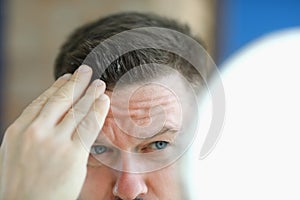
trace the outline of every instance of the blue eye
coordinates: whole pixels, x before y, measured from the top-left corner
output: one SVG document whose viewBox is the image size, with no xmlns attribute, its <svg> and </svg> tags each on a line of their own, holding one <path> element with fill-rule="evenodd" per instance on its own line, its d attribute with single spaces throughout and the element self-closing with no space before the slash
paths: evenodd
<svg viewBox="0 0 300 200">
<path fill-rule="evenodd" d="M 94 154 L 100 154 L 104 153 L 108 151 L 108 148 L 106 146 L 102 145 L 94 145 L 96 146 L 92 146 L 91 149 L 91 153 Z"/>
<path fill-rule="evenodd" d="M 151 145 L 151 147 L 159 150 L 164 149 L 168 146 L 169 142 L 163 141 L 155 141 L 157 142 L 153 142 Z"/>
</svg>

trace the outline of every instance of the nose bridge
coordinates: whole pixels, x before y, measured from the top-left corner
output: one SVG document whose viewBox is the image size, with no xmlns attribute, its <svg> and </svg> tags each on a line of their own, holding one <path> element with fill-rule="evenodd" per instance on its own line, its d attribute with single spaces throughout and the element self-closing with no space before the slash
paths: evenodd
<svg viewBox="0 0 300 200">
<path fill-rule="evenodd" d="M 136 198 L 140 195 L 148 193 L 147 192 L 147 186 L 145 182 L 143 174 L 133 173 L 131 173 L 134 163 L 135 165 L 134 159 L 133 157 L 127 154 L 122 154 L 122 159 L 121 157 L 122 163 L 122 167 L 121 171 L 117 172 L 117 179 L 115 184 L 113 190 L 114 195 L 119 197 L 123 199 L 132 199 Z"/>
<path fill-rule="evenodd" d="M 121 159 L 120 157 L 121 165 L 120 172 L 134 172 L 133 167 L 134 169 L 135 161 L 134 156 L 129 153 L 130 152 L 123 151 L 121 154 Z"/>
<path fill-rule="evenodd" d="M 144 160 L 142 160 L 140 155 L 136 153 L 134 153 L 127 151 L 123 150 L 122 152 L 121 150 L 118 159 L 118 163 L 116 167 L 120 172 L 137 173 L 143 171 L 145 163 Z"/>
</svg>

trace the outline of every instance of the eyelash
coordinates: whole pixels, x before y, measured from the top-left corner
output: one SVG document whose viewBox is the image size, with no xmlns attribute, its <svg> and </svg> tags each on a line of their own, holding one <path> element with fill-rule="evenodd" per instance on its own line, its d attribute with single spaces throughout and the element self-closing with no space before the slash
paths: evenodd
<svg viewBox="0 0 300 200">
<path fill-rule="evenodd" d="M 155 151 L 160 151 L 166 148 L 167 148 L 170 143 L 166 141 L 156 141 L 147 145 L 141 149 L 143 153 L 144 151 L 145 153 Z M 112 150 L 108 149 L 110 148 L 103 145 L 95 145 L 91 147 L 91 149 L 90 153 L 95 155 L 99 155 L 110 151 Z"/>
<path fill-rule="evenodd" d="M 97 155 L 102 154 L 110 150 L 109 149 L 109 148 L 103 145 L 95 145 L 91 147 L 91 149 L 90 153 L 93 154 Z M 102 152 L 101 149 L 99 151 L 99 147 L 100 148 L 102 148 Z"/>
<path fill-rule="evenodd" d="M 163 141 L 157 141 L 150 143 L 149 147 L 150 146 L 154 145 L 156 149 L 160 150 L 164 149 L 168 146 L 169 142 Z M 157 147 L 159 146 L 163 145 L 162 146 L 164 147 Z"/>
<path fill-rule="evenodd" d="M 147 153 L 155 151 L 160 151 L 165 149 L 166 148 L 167 148 L 170 143 L 166 141 L 157 141 L 153 142 L 147 145 L 143 148 L 141 150 L 142 152 Z M 156 145 L 159 145 L 159 143 L 163 143 L 163 147 L 159 147 Z"/>
</svg>

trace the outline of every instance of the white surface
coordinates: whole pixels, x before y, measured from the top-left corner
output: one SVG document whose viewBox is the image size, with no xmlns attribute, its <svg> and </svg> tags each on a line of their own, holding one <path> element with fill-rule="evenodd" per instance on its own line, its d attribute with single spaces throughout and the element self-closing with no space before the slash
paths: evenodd
<svg viewBox="0 0 300 200">
<path fill-rule="evenodd" d="M 199 192 L 199 199 L 212 200 L 228 199 L 232 200 L 275 199 L 300 199 L 300 79 L 300 28 L 287 30 L 271 34 L 261 38 L 247 46 L 227 60 L 222 67 L 222 76 L 226 98 L 226 119 L 223 130 L 222 136 L 216 147 L 208 157 L 198 162 L 200 176 L 196 187 Z"/>
</svg>

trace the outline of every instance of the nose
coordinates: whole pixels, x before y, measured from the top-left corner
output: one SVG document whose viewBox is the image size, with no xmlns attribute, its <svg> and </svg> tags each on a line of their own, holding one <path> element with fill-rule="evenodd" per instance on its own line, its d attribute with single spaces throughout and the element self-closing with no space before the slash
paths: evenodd
<svg viewBox="0 0 300 200">
<path fill-rule="evenodd" d="M 116 182 L 113 189 L 113 193 L 115 196 L 125 200 L 131 200 L 137 198 L 139 196 L 147 193 L 147 186 L 145 182 L 142 174 L 135 174 L 124 172 L 120 172 L 119 174 Z"/>
</svg>

